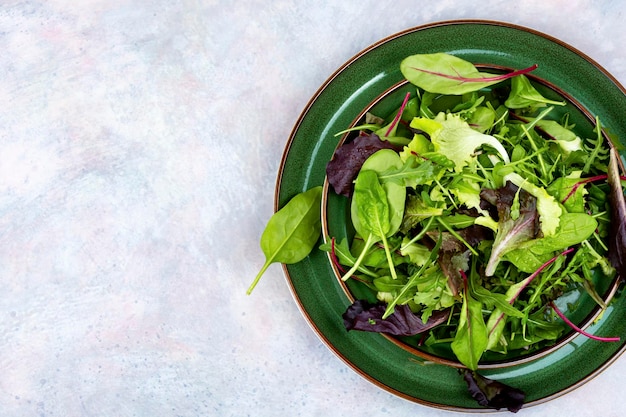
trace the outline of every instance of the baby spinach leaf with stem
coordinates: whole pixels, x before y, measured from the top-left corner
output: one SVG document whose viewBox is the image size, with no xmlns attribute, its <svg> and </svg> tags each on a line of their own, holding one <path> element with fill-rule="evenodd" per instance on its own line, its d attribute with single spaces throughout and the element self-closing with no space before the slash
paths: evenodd
<svg viewBox="0 0 626 417">
<path fill-rule="evenodd" d="M 355 183 L 355 189 L 353 199 L 356 209 L 357 214 L 364 236 L 373 236 L 378 240 L 382 240 L 390 265 L 393 274 L 394 269 L 386 239 L 391 227 L 390 220 L 390 210 L 386 192 L 378 180 L 378 176 L 374 171 L 366 170 L 362 170 L 359 174 Z"/>
<path fill-rule="evenodd" d="M 248 289 L 247 294 L 251 293 L 264 273 L 271 264 L 277 262 L 288 264 L 300 262 L 309 254 L 318 240 L 321 233 L 321 222 L 320 218 L 322 186 L 316 186 L 307 191 L 296 195 L 282 208 L 272 215 L 261 237 L 260 246 L 266 258 L 265 263 Z"/>
<path fill-rule="evenodd" d="M 386 191 L 380 183 L 376 172 L 372 170 L 362 169 L 359 173 L 355 182 L 351 208 L 353 224 L 357 233 L 365 239 L 365 245 L 354 265 L 342 278 L 344 280 L 348 279 L 358 269 L 370 247 L 378 241 L 382 241 L 392 277 L 396 278 L 396 271 L 387 240 L 387 237 L 395 233 L 400 226 L 403 212 L 405 188 L 401 187 L 397 192 L 401 194 L 399 199 L 397 195 L 391 195 L 392 201 L 391 205 Z"/>
</svg>

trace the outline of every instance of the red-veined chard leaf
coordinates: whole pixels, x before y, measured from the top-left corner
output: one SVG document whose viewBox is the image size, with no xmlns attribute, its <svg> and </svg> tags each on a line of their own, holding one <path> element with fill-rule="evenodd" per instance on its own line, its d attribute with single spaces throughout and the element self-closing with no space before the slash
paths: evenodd
<svg viewBox="0 0 626 417">
<path fill-rule="evenodd" d="M 429 92 L 442 94 L 459 95 L 479 90 L 515 76 L 528 73 L 536 69 L 536 65 L 520 70 L 498 75 L 481 72 L 470 62 L 446 53 L 436 53 L 432 54 L 420 54 L 409 56 L 402 61 L 400 67 L 402 73 L 409 82 Z"/>
</svg>

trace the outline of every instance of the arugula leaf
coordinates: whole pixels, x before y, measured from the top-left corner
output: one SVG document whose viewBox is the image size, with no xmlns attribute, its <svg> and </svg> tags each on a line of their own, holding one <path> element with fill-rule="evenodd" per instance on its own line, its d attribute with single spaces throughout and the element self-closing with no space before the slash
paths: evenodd
<svg viewBox="0 0 626 417">
<path fill-rule="evenodd" d="M 414 273 L 409 279 L 407 283 L 403 286 L 402 290 L 389 302 L 383 315 L 383 318 L 385 318 L 392 314 L 396 306 L 400 300 L 409 289 L 413 287 L 420 278 L 425 272 L 430 265 L 436 260 L 439 250 L 441 246 L 441 237 L 440 237 L 425 263 L 421 266 L 419 270 Z"/>
<path fill-rule="evenodd" d="M 442 169 L 442 167 L 434 164 L 430 161 L 426 161 L 418 162 L 416 158 L 413 157 L 406 160 L 400 169 L 392 166 L 380 174 L 379 178 L 383 183 L 388 182 L 394 182 L 405 187 L 416 188 L 418 185 L 432 183 L 433 179 L 439 176 Z"/>
</svg>

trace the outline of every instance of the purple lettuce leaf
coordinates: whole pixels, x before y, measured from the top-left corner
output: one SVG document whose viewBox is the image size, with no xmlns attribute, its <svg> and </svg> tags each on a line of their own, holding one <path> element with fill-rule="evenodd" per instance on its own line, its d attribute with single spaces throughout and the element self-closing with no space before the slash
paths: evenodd
<svg viewBox="0 0 626 417">
<path fill-rule="evenodd" d="M 337 149 L 325 168 L 329 183 L 337 194 L 349 197 L 352 193 L 353 187 L 353 183 L 360 169 L 367 158 L 379 150 L 384 149 L 395 149 L 388 141 L 383 141 L 376 134 L 372 133 L 368 135 L 360 135 L 352 141 L 344 144 Z"/>
<path fill-rule="evenodd" d="M 493 275 L 497 266 L 504 255 L 513 250 L 522 243 L 536 237 L 540 232 L 539 217 L 537 209 L 537 199 L 529 193 L 508 181 L 505 186 L 495 190 L 483 189 L 480 194 L 482 199 L 492 204 L 497 208 L 498 218 L 498 231 L 495 237 L 490 257 L 486 267 L 485 275 L 489 276 Z M 517 216 L 513 216 L 512 207 L 517 195 L 519 199 L 519 209 Z"/>
<path fill-rule="evenodd" d="M 525 400 L 525 393 L 519 389 L 511 387 L 505 384 L 485 377 L 474 371 L 464 368 L 461 372 L 468 386 L 468 389 L 473 398 L 482 406 L 492 408 L 498 410 L 505 408 L 514 413 L 521 409 Z"/>
<path fill-rule="evenodd" d="M 380 303 L 372 304 L 364 300 L 356 300 L 346 311 L 343 315 L 344 325 L 347 330 L 356 330 L 383 333 L 396 336 L 411 336 L 421 333 L 447 321 L 450 311 L 446 310 L 435 311 L 425 324 L 420 317 L 413 313 L 407 305 L 399 305 L 395 306 L 394 312 L 385 319 L 382 319 L 386 309 L 386 304 Z"/>
<path fill-rule="evenodd" d="M 462 283 L 461 269 L 466 270 L 466 268 L 461 268 L 461 265 L 466 265 L 469 258 L 469 252 L 464 243 L 448 232 L 440 232 L 436 230 L 426 233 L 433 241 L 437 241 L 441 233 L 442 242 L 437 261 L 442 271 L 447 278 L 449 287 L 453 295 L 456 296 Z M 493 239 L 493 232 L 485 227 L 478 225 L 473 225 L 465 228 L 457 230 L 457 234 L 469 245 L 474 247 L 483 241 Z M 430 241 L 425 243 L 432 248 Z"/>
<path fill-rule="evenodd" d="M 609 197 L 611 208 L 611 224 L 609 242 L 609 250 L 607 256 L 611 264 L 616 270 L 621 280 L 626 282 L 626 205 L 624 197 L 624 192 L 621 185 L 619 171 L 617 163 L 617 152 L 612 149 L 607 174 L 610 187 L 610 192 Z"/>
</svg>

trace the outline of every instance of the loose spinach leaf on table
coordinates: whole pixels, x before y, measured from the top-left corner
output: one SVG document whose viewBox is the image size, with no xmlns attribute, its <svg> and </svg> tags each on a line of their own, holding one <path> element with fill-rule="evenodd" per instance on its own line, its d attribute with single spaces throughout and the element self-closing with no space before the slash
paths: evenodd
<svg viewBox="0 0 626 417">
<path fill-rule="evenodd" d="M 309 255 L 321 233 L 321 202 L 322 186 L 317 186 L 305 192 L 296 195 L 281 209 L 270 218 L 261 237 L 260 246 L 266 258 L 265 263 L 248 289 L 247 294 L 251 293 L 261 277 L 271 264 L 277 262 L 288 264 L 297 263 Z"/>
</svg>

